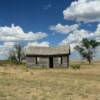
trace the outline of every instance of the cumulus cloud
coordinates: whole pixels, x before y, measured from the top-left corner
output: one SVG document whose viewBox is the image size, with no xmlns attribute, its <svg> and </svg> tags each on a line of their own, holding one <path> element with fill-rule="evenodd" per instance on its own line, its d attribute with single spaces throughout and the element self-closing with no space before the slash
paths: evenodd
<svg viewBox="0 0 100 100">
<path fill-rule="evenodd" d="M 3 54 L 8 55 L 8 51 L 4 48 L 3 47 L 1 48 L 0 46 L 0 55 L 5 55 Z"/>
<path fill-rule="evenodd" d="M 74 49 L 73 48 L 80 43 L 83 38 L 94 39 L 100 42 L 100 24 L 98 24 L 97 27 L 97 29 L 93 32 L 88 31 L 84 29 L 76 30 L 71 33 L 62 41 L 61 41 L 60 45 L 69 44 L 71 45 L 72 52 Z"/>
<path fill-rule="evenodd" d="M 95 37 L 98 42 L 100 42 L 100 23 L 99 25 L 98 23 L 97 28 L 95 32 Z"/>
<path fill-rule="evenodd" d="M 37 33 L 31 32 L 24 32 L 24 31 L 20 26 L 16 26 L 13 24 L 12 23 L 11 27 L 6 26 L 2 27 L 0 27 L 0 40 L 3 41 L 17 41 L 22 40 L 33 41 L 41 39 L 48 36 L 46 35 L 48 34 L 41 32 L 35 32 Z"/>
<path fill-rule="evenodd" d="M 100 0 L 77 0 L 79 1 L 75 1 L 71 3 L 70 7 L 66 8 L 63 12 L 64 16 L 64 18 L 70 20 L 68 19 L 73 20 L 74 20 L 86 22 L 100 22 Z"/>
<path fill-rule="evenodd" d="M 16 43 L 14 42 L 4 42 L 3 47 L 8 48 L 13 48 Z"/>
<path fill-rule="evenodd" d="M 60 45 L 70 44 L 71 48 L 72 52 L 73 51 L 75 46 L 79 44 L 82 39 L 85 38 L 89 37 L 92 33 L 90 33 L 87 31 L 83 29 L 79 30 L 76 30 L 68 35 L 65 39 L 61 41 Z"/>
<path fill-rule="evenodd" d="M 38 47 L 36 46 L 41 47 L 49 47 L 50 46 L 49 42 L 29 42 L 26 47 L 26 48 L 31 47 L 35 47 L 33 46 Z"/>
<path fill-rule="evenodd" d="M 16 43 L 17 42 L 21 41 L 25 41 L 26 44 L 27 42 L 31 41 L 29 42 L 33 41 L 37 41 L 46 37 L 47 37 L 47 34 L 42 32 L 35 32 L 37 33 L 31 32 L 24 32 L 24 31 L 20 26 L 16 26 L 13 24 L 12 23 L 11 27 L 5 26 L 4 27 L 0 27 L 0 41 L 4 42 L 2 43 L 4 44 L 0 44 L 0 59 L 5 58 L 7 58 L 9 55 L 9 51 L 12 50 L 12 49 Z M 50 45 L 45 42 L 39 44 L 38 42 L 34 42 L 33 44 L 32 43 L 28 43 L 28 46 L 31 45 Z"/>
<path fill-rule="evenodd" d="M 1 45 L 0 46 L 0 59 L 6 59 L 10 56 L 9 55 L 10 50 L 12 50 L 14 46 L 16 43 L 17 42 L 5 42 Z M 34 46 L 37 47 L 35 46 L 44 47 L 49 47 L 50 46 L 49 42 L 44 41 L 42 42 L 29 42 L 24 48 L 32 47 Z"/>
<path fill-rule="evenodd" d="M 98 24 L 96 30 L 93 32 L 83 29 L 80 28 L 79 24 L 67 25 L 58 24 L 56 25 L 54 27 L 54 25 L 50 27 L 50 30 L 52 30 L 61 34 L 68 34 L 65 39 L 61 41 L 60 45 L 70 44 L 72 51 L 73 51 L 75 46 L 79 44 L 82 40 L 84 38 L 94 39 L 100 42 L 100 24 Z"/>
<path fill-rule="evenodd" d="M 96 35 L 100 35 L 100 23 L 99 25 L 98 23 L 97 28 L 95 32 Z"/>
<path fill-rule="evenodd" d="M 89 34 L 89 32 L 85 30 L 81 29 L 82 30 L 76 30 L 72 33 L 70 33 L 68 37 L 64 40 L 63 39 L 63 43 L 67 43 L 65 42 L 70 43 L 74 43 L 78 42 L 82 40 L 82 38 L 85 38 L 89 36 L 90 35 L 92 34 Z"/>
<path fill-rule="evenodd" d="M 73 31 L 78 29 L 79 27 L 79 25 L 78 24 L 70 25 L 63 25 L 59 23 L 60 24 L 50 26 L 50 30 L 60 33 L 67 34 L 70 32 L 74 32 Z"/>
<path fill-rule="evenodd" d="M 7 59 L 9 55 L 9 51 L 14 47 L 15 43 L 16 42 L 5 42 L 1 45 L 0 46 L 0 59 Z"/>
<path fill-rule="evenodd" d="M 4 60 L 8 58 L 9 57 L 8 53 L 9 53 L 6 49 L 2 48 L 0 48 L 0 60 Z"/>
</svg>

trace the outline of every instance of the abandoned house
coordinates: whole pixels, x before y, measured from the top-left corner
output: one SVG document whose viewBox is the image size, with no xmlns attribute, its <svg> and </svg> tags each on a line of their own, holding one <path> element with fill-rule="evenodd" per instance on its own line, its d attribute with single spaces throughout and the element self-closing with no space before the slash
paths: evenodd
<svg viewBox="0 0 100 100">
<path fill-rule="evenodd" d="M 26 62 L 27 66 L 32 66 L 30 67 L 35 66 L 40 66 L 45 67 L 43 66 L 51 68 L 59 66 L 62 67 L 67 67 L 68 69 L 69 65 L 69 60 L 70 50 L 70 46 L 68 45 L 64 45 L 66 46 L 52 47 L 29 47 L 25 50 L 26 58 Z"/>
</svg>

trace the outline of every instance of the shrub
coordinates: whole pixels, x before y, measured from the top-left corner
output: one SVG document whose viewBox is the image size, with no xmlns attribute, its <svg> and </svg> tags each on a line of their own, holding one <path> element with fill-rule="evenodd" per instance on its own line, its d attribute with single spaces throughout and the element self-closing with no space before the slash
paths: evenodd
<svg viewBox="0 0 100 100">
<path fill-rule="evenodd" d="M 78 64 L 76 65 L 71 65 L 71 68 L 74 69 L 80 69 L 81 66 Z"/>
</svg>

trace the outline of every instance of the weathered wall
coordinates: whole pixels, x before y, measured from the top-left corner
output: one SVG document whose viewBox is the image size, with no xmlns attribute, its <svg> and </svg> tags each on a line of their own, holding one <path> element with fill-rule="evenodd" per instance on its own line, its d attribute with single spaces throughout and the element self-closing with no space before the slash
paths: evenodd
<svg viewBox="0 0 100 100">
<path fill-rule="evenodd" d="M 38 57 L 37 58 L 37 65 L 36 62 L 36 58 L 34 57 L 26 57 L 26 62 L 27 66 L 31 67 L 35 67 L 39 66 L 44 67 L 48 67 L 49 65 L 49 59 L 45 57 L 46 58 Z"/>
<path fill-rule="evenodd" d="M 67 55 L 66 57 L 62 57 L 63 60 L 62 61 L 63 64 L 62 65 L 63 67 L 67 67 Z"/>
<path fill-rule="evenodd" d="M 61 62 L 61 57 L 54 57 L 53 59 L 54 63 L 54 67 L 67 67 L 67 57 L 62 57 L 62 65 Z"/>
<path fill-rule="evenodd" d="M 48 57 L 38 57 L 38 65 L 42 66 L 43 67 L 48 67 L 49 65 L 49 61 Z"/>
<path fill-rule="evenodd" d="M 36 62 L 36 58 L 34 57 L 26 57 L 26 60 L 27 66 L 31 67 L 35 67 L 39 66 L 44 67 L 49 67 L 49 57 L 37 57 L 37 65 Z M 62 57 L 62 65 L 61 62 L 61 57 L 53 57 L 53 66 L 56 67 L 67 67 L 67 57 Z"/>
<path fill-rule="evenodd" d="M 59 57 L 54 57 L 53 59 L 54 67 L 60 66 L 61 64 L 61 58 Z"/>
<path fill-rule="evenodd" d="M 33 57 L 26 57 L 26 62 L 27 66 L 32 67 L 30 66 L 34 66 L 36 63 L 36 59 Z"/>
</svg>

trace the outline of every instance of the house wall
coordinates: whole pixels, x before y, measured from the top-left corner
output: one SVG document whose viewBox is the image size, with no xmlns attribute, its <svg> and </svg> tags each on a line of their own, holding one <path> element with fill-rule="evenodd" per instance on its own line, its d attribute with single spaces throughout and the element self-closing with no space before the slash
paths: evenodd
<svg viewBox="0 0 100 100">
<path fill-rule="evenodd" d="M 48 57 L 37 57 L 37 65 L 36 62 L 36 57 L 26 57 L 26 63 L 28 67 L 38 67 L 39 66 L 44 67 L 48 67 L 49 65 L 49 61 Z"/>
<path fill-rule="evenodd" d="M 26 62 L 27 66 L 32 67 L 30 66 L 34 66 L 36 63 L 36 59 L 33 57 L 26 57 Z"/>
<path fill-rule="evenodd" d="M 37 65 L 36 62 L 36 57 L 34 57 L 30 56 L 32 57 L 26 56 L 26 62 L 27 66 L 31 67 L 35 67 L 39 66 L 44 67 L 49 67 L 49 57 L 37 57 Z M 62 56 L 62 65 L 61 62 L 61 57 L 53 57 L 53 66 L 56 67 L 67 67 L 67 54 L 66 56 Z"/>
<path fill-rule="evenodd" d="M 62 66 L 64 67 L 67 67 L 67 55 L 66 57 L 62 57 L 62 64 L 63 62 Z"/>
<path fill-rule="evenodd" d="M 62 65 L 61 62 L 61 57 L 55 57 L 53 58 L 54 66 L 55 67 L 67 67 L 67 56 L 63 57 L 62 58 Z"/>
<path fill-rule="evenodd" d="M 59 57 L 54 57 L 53 60 L 54 67 L 60 66 L 61 64 L 61 58 Z"/>
<path fill-rule="evenodd" d="M 38 65 L 44 67 L 48 67 L 49 65 L 49 61 L 48 57 L 38 57 Z"/>
</svg>

